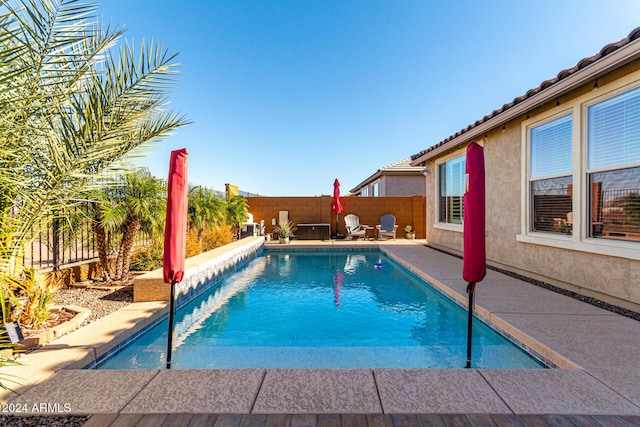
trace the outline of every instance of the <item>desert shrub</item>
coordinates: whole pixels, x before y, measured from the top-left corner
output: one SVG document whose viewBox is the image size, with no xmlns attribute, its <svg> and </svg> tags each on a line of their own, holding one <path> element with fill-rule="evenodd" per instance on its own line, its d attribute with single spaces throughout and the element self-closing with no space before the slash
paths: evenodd
<svg viewBox="0 0 640 427">
<path fill-rule="evenodd" d="M 233 242 L 233 235 L 231 227 L 227 225 L 215 225 L 206 228 L 200 233 L 197 229 L 188 230 L 186 236 L 186 258 L 191 257 L 201 253 L 227 244 Z M 131 263 L 131 270 L 138 271 L 148 271 L 163 267 L 163 241 L 158 241 L 150 245 L 137 249 L 132 256 Z M 199 240 L 199 234 L 201 234 L 202 240 Z"/>
<path fill-rule="evenodd" d="M 51 315 L 48 305 L 60 286 L 54 275 L 46 276 L 39 273 L 34 269 L 25 269 L 24 273 L 24 277 L 20 285 L 20 303 L 15 307 L 13 312 L 15 318 L 19 324 L 28 328 L 35 329 L 41 326 L 48 320 Z"/>
<path fill-rule="evenodd" d="M 132 256 L 131 261 L 130 269 L 134 271 L 151 271 L 162 267 L 163 263 L 163 241 L 157 241 L 150 245 L 142 247 L 136 250 Z"/>
<path fill-rule="evenodd" d="M 227 225 L 215 225 L 205 228 L 203 233 L 202 238 L 203 251 L 208 251 L 232 242 L 233 240 L 233 235 L 232 228 Z"/>
<path fill-rule="evenodd" d="M 199 254 L 203 252 L 203 247 L 202 243 L 199 239 L 199 231 L 195 229 L 187 230 L 186 237 L 186 257 L 188 258 Z"/>
</svg>

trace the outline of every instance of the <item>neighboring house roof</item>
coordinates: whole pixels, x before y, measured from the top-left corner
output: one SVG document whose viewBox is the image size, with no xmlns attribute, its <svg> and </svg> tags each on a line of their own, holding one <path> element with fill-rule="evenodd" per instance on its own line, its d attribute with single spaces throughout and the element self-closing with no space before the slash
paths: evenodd
<svg viewBox="0 0 640 427">
<path fill-rule="evenodd" d="M 411 164 L 416 165 L 439 153 L 486 132 L 509 121 L 515 117 L 541 105 L 551 99 L 555 99 L 571 90 L 612 70 L 628 63 L 640 57 L 640 26 L 631 32 L 629 36 L 619 41 L 608 44 L 595 55 L 582 59 L 576 66 L 563 70 L 554 78 L 544 81 L 538 86 L 530 90 L 472 124 L 425 150 L 411 156 Z"/>
<path fill-rule="evenodd" d="M 356 193 L 383 175 L 399 175 L 418 174 L 423 172 L 424 168 L 420 166 L 411 166 L 411 158 L 406 159 L 402 160 L 383 167 L 378 170 L 355 187 L 349 191 L 352 193 Z"/>
</svg>

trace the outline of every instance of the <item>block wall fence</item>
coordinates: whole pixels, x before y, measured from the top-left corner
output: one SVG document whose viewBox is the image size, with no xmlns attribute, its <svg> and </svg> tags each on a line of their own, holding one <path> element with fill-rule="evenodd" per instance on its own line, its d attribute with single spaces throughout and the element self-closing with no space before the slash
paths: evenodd
<svg viewBox="0 0 640 427">
<path fill-rule="evenodd" d="M 395 215 L 398 227 L 397 238 L 404 238 L 404 225 L 411 225 L 416 233 L 416 238 L 426 238 L 426 200 L 424 196 L 410 196 L 408 197 L 340 197 L 343 209 L 338 219 L 338 233 L 346 234 L 344 216 L 351 213 L 359 216 L 361 224 L 372 226 L 379 224 L 381 216 L 388 213 Z M 246 197 L 249 212 L 253 215 L 254 222 L 265 221 L 266 233 L 273 232 L 272 218 L 277 220 L 279 211 L 289 211 L 289 220 L 295 224 L 304 223 L 331 223 L 331 233 L 336 234 L 336 215 L 331 211 L 332 196 L 316 196 L 314 197 Z"/>
</svg>

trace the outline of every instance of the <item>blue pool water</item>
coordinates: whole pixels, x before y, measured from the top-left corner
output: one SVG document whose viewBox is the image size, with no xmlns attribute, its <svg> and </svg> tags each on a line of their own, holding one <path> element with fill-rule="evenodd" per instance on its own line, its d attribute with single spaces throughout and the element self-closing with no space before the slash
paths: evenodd
<svg viewBox="0 0 640 427">
<path fill-rule="evenodd" d="M 180 369 L 220 368 L 462 368 L 466 362 L 467 312 L 378 251 L 292 252 L 267 251 L 176 312 L 176 332 L 172 354 L 172 367 Z M 474 322 L 472 366 L 478 368 L 542 368 L 541 364 L 476 318 Z M 162 369 L 165 364 L 168 325 L 166 319 L 131 343 L 121 351 L 99 365 L 97 369 Z"/>
</svg>

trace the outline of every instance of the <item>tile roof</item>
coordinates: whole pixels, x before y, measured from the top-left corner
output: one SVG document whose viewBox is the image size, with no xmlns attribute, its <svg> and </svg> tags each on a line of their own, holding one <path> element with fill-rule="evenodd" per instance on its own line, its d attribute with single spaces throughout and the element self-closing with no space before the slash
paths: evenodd
<svg viewBox="0 0 640 427">
<path fill-rule="evenodd" d="M 608 55 L 640 38 L 640 26 L 630 32 L 629 36 L 619 41 L 608 44 L 601 49 L 599 53 L 583 59 L 574 66 L 570 68 L 562 70 L 553 78 L 544 81 L 538 86 L 517 97 L 512 101 L 495 110 L 481 119 L 434 145 L 418 153 L 411 156 L 412 161 L 417 159 L 482 124 L 496 117 L 517 105 L 554 85 L 588 66 L 600 60 Z"/>
<path fill-rule="evenodd" d="M 395 170 L 407 170 L 412 171 L 416 168 L 415 166 L 411 166 L 411 158 L 407 158 L 393 163 L 383 167 L 379 169 L 380 171 Z"/>
<path fill-rule="evenodd" d="M 380 168 L 375 172 L 359 184 L 349 191 L 352 193 L 355 193 L 369 183 L 376 179 L 384 173 L 398 174 L 402 174 L 402 172 L 413 173 L 421 173 L 424 168 L 420 166 L 415 166 L 411 165 L 411 158 L 407 158 L 388 165 Z"/>
</svg>

